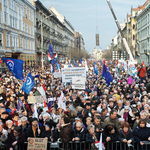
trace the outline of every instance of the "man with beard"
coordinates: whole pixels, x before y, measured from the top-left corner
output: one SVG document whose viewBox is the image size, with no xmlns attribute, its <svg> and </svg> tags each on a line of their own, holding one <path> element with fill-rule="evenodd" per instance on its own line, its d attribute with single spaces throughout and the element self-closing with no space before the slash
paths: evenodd
<svg viewBox="0 0 150 150">
<path fill-rule="evenodd" d="M 38 122 L 37 118 L 33 118 L 32 121 L 32 126 L 27 129 L 26 136 L 29 142 L 30 137 L 39 138 L 41 137 L 41 132 L 42 134 L 43 128 L 39 126 L 38 127 Z"/>
</svg>

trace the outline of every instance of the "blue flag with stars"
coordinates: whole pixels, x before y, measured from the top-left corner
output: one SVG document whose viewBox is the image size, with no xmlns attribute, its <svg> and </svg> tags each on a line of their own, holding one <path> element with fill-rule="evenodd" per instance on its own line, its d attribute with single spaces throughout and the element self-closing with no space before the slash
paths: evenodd
<svg viewBox="0 0 150 150">
<path fill-rule="evenodd" d="M 97 76 L 98 74 L 98 70 L 96 62 L 94 62 L 94 72 Z"/>
<path fill-rule="evenodd" d="M 106 78 L 106 82 L 109 87 L 111 81 L 113 81 L 113 78 L 107 68 L 105 64 L 103 64 L 103 69 L 102 76 Z"/>
</svg>

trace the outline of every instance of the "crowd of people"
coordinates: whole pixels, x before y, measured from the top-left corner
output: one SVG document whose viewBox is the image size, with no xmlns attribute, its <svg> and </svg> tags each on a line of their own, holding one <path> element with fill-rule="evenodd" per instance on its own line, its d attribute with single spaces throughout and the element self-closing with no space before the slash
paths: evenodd
<svg viewBox="0 0 150 150">
<path fill-rule="evenodd" d="M 149 80 L 150 76 L 150 66 L 137 65 L 138 74 L 137 77 L 131 77 L 125 70 L 121 69 L 120 73 L 116 73 L 112 71 L 116 64 L 107 64 L 113 79 L 109 86 L 107 84 L 101 73 L 102 65 L 97 61 L 99 75 L 95 75 L 92 63 L 89 59 L 88 64 L 89 70 L 86 77 L 86 86 L 85 90 L 72 89 L 71 83 L 62 83 L 62 78 L 54 78 L 53 74 L 51 74 L 50 67 L 46 66 L 43 70 L 37 66 L 29 67 L 24 69 L 24 76 L 25 78 L 30 70 L 35 82 L 35 86 L 28 95 L 22 90 L 22 84 L 17 81 L 10 71 L 7 70 L 0 74 L 0 142 L 0 146 L 4 145 L 4 149 L 13 150 L 18 150 L 19 147 L 23 147 L 24 142 L 28 141 L 32 138 L 47 138 L 48 141 L 53 142 L 59 141 L 64 143 L 64 149 L 67 149 L 69 141 L 75 142 L 76 141 L 84 141 L 90 144 L 91 147 L 95 147 L 94 143 L 100 141 L 100 135 L 102 132 L 102 139 L 104 143 L 109 143 L 117 141 L 120 141 L 128 146 L 134 146 L 134 140 L 141 145 L 144 145 L 143 141 L 150 141 L 150 84 Z M 28 96 L 35 95 L 37 88 L 41 86 L 44 82 L 45 88 L 46 98 L 54 98 L 54 101 L 47 101 L 44 103 L 38 103 L 37 108 L 38 118 L 35 118 L 34 114 L 35 110 L 34 104 L 28 104 Z M 58 100 L 61 94 L 63 91 L 65 98 L 66 110 L 65 110 L 58 106 Z M 23 105 L 19 111 L 17 109 L 19 99 L 22 101 Z M 44 106 L 46 102 L 46 107 Z"/>
</svg>

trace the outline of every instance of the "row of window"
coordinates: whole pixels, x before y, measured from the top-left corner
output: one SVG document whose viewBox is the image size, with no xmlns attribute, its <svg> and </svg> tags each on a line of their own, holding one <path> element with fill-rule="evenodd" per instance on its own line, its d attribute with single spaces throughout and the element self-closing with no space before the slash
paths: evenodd
<svg viewBox="0 0 150 150">
<path fill-rule="evenodd" d="M 26 8 L 25 8 L 21 6 L 16 2 L 13 0 L 4 0 L 4 5 L 6 9 L 9 5 L 9 8 L 15 11 L 16 13 L 18 11 L 20 17 L 22 13 L 23 18 L 24 17 L 26 17 L 26 19 L 30 19 L 28 20 L 34 22 L 34 13 L 33 13 Z"/>
<path fill-rule="evenodd" d="M 23 38 L 21 36 L 20 43 L 20 47 L 25 49 L 32 50 L 33 49 L 34 41 L 35 40 Z M 10 47 L 10 41 L 11 43 L 11 47 L 19 47 L 19 43 L 18 42 L 19 40 L 17 36 L 11 36 L 11 42 L 10 39 L 10 34 L 6 34 L 6 46 L 9 47 Z M 2 34 L 0 34 L 0 44 L 2 47 Z"/>
<path fill-rule="evenodd" d="M 34 32 L 33 27 L 29 26 L 31 25 L 26 24 L 26 29 L 25 27 L 25 23 L 23 21 L 23 31 L 32 35 L 34 35 Z"/>
</svg>

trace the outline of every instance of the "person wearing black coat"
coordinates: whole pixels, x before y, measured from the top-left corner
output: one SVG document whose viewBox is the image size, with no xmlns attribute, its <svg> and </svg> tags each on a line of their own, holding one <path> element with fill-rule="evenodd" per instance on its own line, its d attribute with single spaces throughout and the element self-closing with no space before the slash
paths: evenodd
<svg viewBox="0 0 150 150">
<path fill-rule="evenodd" d="M 73 130 L 73 137 L 72 141 L 85 141 L 86 134 L 86 130 L 82 125 L 82 123 L 78 122 L 76 124 L 76 129 Z"/>
<path fill-rule="evenodd" d="M 128 150 L 128 148 L 127 144 L 129 144 L 133 143 L 134 139 L 133 138 L 133 134 L 131 130 L 128 128 L 130 127 L 129 123 L 125 122 L 122 124 L 122 128 L 119 133 L 119 141 L 123 142 L 122 143 L 122 150 L 126 150 L 127 149 Z M 129 149 L 131 150 L 131 148 Z"/>
<path fill-rule="evenodd" d="M 139 126 L 137 126 L 133 132 L 134 140 L 144 148 L 142 149 L 146 149 L 145 147 L 147 146 L 145 146 L 143 147 L 144 144 L 143 141 L 150 141 L 150 128 L 146 127 L 147 122 L 146 121 L 145 119 L 141 119 L 139 122 Z M 150 149 L 150 147 L 148 144 L 147 149 L 149 149 Z"/>
<path fill-rule="evenodd" d="M 52 122 L 48 121 L 45 123 L 45 130 L 46 131 L 42 132 L 41 137 L 43 138 L 47 138 L 49 142 L 50 141 L 53 142 L 51 131 L 52 126 Z"/>
<path fill-rule="evenodd" d="M 26 140 L 25 135 L 26 134 L 22 132 L 21 128 L 16 126 L 14 129 L 13 134 L 10 136 L 9 137 L 7 141 L 7 145 L 6 143 L 8 149 L 11 150 L 9 149 L 14 150 L 19 150 L 24 147 L 23 146 L 23 145 Z"/>
<path fill-rule="evenodd" d="M 95 142 L 98 142 L 99 140 L 99 136 L 97 132 L 95 132 L 95 126 L 92 124 L 91 124 L 87 127 L 88 131 L 86 135 L 86 140 L 87 146 L 86 144 L 87 148 L 87 149 L 91 149 L 95 147 Z"/>
<path fill-rule="evenodd" d="M 81 122 L 77 122 L 76 125 L 76 129 L 73 130 L 73 137 L 72 141 L 74 142 L 79 141 L 85 141 L 86 133 L 86 129 L 83 127 Z M 74 147 L 73 145 L 74 149 L 80 149 L 80 145 L 84 150 L 84 144 L 81 144 L 81 145 L 78 143 L 74 143 Z"/>
<path fill-rule="evenodd" d="M 110 149 L 113 149 L 117 146 L 114 144 L 113 143 L 113 148 L 111 147 L 112 145 L 109 143 L 117 141 L 118 139 L 119 134 L 118 131 L 117 127 L 113 125 L 109 125 L 109 123 L 104 129 L 102 136 L 103 137 L 102 140 L 104 143 L 105 145 L 107 141 L 107 143 L 106 148 L 108 145 L 109 144 Z"/>
<path fill-rule="evenodd" d="M 33 118 L 32 121 L 32 126 L 31 126 L 27 129 L 26 136 L 28 139 L 27 139 L 28 141 L 30 137 L 40 138 L 41 136 L 42 131 L 43 133 L 43 127 L 39 126 L 38 127 L 38 122 L 37 118 Z"/>
</svg>

